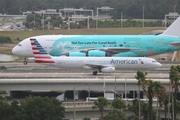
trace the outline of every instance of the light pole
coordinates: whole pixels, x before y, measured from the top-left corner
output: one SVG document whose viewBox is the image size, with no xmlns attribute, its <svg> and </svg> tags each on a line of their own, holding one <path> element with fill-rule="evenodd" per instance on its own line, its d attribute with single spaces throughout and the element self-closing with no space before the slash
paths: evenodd
<svg viewBox="0 0 180 120">
<path fill-rule="evenodd" d="M 74 93 L 73 91 L 74 97 L 74 105 L 73 116 L 73 120 L 76 120 L 76 106 L 75 108 L 76 101 L 75 96 L 76 98 L 75 88 L 74 86 Z"/>
<path fill-rule="evenodd" d="M 138 87 L 139 95 L 138 93 L 139 105 L 138 103 L 139 111 L 139 120 L 141 120 L 141 115 L 140 102 L 140 84 L 141 84 L 139 80 L 138 83 L 139 81 L 138 85 L 139 83 Z"/>
<path fill-rule="evenodd" d="M 46 5 L 42 6 L 42 11 L 44 7 L 49 5 L 47 5 L 46 3 Z"/>
<path fill-rule="evenodd" d="M 175 14 L 176 10 L 175 9 L 176 9 L 176 5 L 174 5 L 174 19 L 175 21 Z"/>
<path fill-rule="evenodd" d="M 0 11 L 1 15 L 3 10 L 2 7 L 0 7 L 1 11 L 1 13 Z"/>
<path fill-rule="evenodd" d="M 96 28 L 98 28 L 98 15 L 96 15 Z"/>
<path fill-rule="evenodd" d="M 20 8 L 20 16 L 22 11 L 21 10 L 21 9 L 26 7 L 28 6 L 24 6 Z"/>
<path fill-rule="evenodd" d="M 89 29 L 89 15 L 87 18 L 87 29 Z"/>
<path fill-rule="evenodd" d="M 56 4 L 56 5 L 53 5 L 52 8 L 53 10 L 54 8 L 54 6 L 56 6 L 60 4 Z"/>
<path fill-rule="evenodd" d="M 43 31 L 44 29 L 44 10 L 43 12 Z"/>
<path fill-rule="evenodd" d="M 96 28 L 98 28 L 98 15 L 99 9 L 104 10 L 105 10 L 107 14 L 107 9 L 108 11 L 113 9 L 115 8 L 111 8 L 107 6 L 106 6 L 104 7 L 97 8 L 97 13 L 96 24 Z"/>
<path fill-rule="evenodd" d="M 143 29 L 144 27 L 144 8 L 145 6 L 143 4 Z"/>
<path fill-rule="evenodd" d="M 121 12 L 121 29 L 123 27 L 122 22 L 123 12 Z"/>
<path fill-rule="evenodd" d="M 34 8 L 38 6 L 33 6 L 32 8 L 32 12 Z"/>
<path fill-rule="evenodd" d="M 8 10 L 14 7 L 14 6 L 7 8 L 7 13 L 8 15 Z"/>
<path fill-rule="evenodd" d="M 95 15 L 94 10 L 97 9 L 93 6 L 89 4 L 87 4 L 82 7 L 85 9 L 87 9 L 87 6 L 94 8 L 89 10 L 92 10 L 92 18 L 94 18 L 94 13 Z"/>
<path fill-rule="evenodd" d="M 35 14 L 32 14 L 34 18 L 34 31 L 35 29 Z"/>
</svg>

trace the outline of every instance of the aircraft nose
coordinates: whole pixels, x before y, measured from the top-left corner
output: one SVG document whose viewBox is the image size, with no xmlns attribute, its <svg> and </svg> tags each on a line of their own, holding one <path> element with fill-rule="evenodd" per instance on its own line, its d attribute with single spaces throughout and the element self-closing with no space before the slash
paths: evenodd
<svg viewBox="0 0 180 120">
<path fill-rule="evenodd" d="M 158 67 L 162 67 L 162 64 L 160 63 L 157 64 Z"/>
<path fill-rule="evenodd" d="M 13 54 L 18 56 L 19 54 L 19 52 L 16 46 L 12 49 L 12 52 Z"/>
</svg>

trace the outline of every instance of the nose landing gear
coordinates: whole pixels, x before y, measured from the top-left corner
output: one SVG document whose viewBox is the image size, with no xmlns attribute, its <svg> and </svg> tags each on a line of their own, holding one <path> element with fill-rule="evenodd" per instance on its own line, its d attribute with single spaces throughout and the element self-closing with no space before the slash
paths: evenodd
<svg viewBox="0 0 180 120">
<path fill-rule="evenodd" d="M 97 71 L 93 71 L 93 75 L 97 75 Z"/>
<path fill-rule="evenodd" d="M 26 63 L 28 63 L 26 58 L 24 58 L 23 64 L 26 65 L 28 64 Z"/>
</svg>

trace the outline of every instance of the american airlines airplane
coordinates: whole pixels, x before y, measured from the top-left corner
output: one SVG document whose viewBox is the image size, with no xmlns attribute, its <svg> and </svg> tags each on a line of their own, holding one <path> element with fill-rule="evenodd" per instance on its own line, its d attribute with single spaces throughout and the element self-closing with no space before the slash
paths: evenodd
<svg viewBox="0 0 180 120">
<path fill-rule="evenodd" d="M 35 61 L 36 63 L 50 65 L 57 67 L 64 68 L 73 68 L 86 69 L 93 70 L 93 75 L 97 75 L 97 72 L 110 73 L 114 72 L 116 70 L 114 69 L 129 70 L 146 70 L 158 68 L 162 66 L 161 64 L 154 59 L 150 58 L 142 57 L 68 57 L 64 56 L 54 57 L 49 55 L 43 48 L 37 40 L 32 38 L 30 41 L 31 44 L 34 57 L 33 58 L 29 58 L 30 61 Z"/>
<path fill-rule="evenodd" d="M 33 53 L 31 48 L 30 39 L 36 39 L 49 54 L 53 56 L 59 56 L 63 55 L 70 56 L 77 56 L 81 57 L 85 56 L 94 57 L 104 57 L 108 56 L 119 57 L 143 57 L 161 54 L 178 50 L 180 50 L 180 17 L 179 17 L 172 23 L 170 27 L 165 30 L 162 34 L 158 35 L 47 35 L 35 36 L 27 38 L 22 41 L 12 49 L 12 53 L 15 55 L 20 56 L 25 58 L 24 64 L 27 64 L 26 57 L 32 57 Z"/>
</svg>

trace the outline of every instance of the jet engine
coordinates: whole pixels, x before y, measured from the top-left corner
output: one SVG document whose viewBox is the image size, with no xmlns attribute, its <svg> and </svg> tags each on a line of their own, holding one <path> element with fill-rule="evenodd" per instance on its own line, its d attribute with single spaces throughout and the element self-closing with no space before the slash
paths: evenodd
<svg viewBox="0 0 180 120">
<path fill-rule="evenodd" d="M 107 56 L 107 53 L 103 51 L 95 50 L 91 50 L 89 51 L 88 52 L 88 56 L 93 57 L 102 57 Z"/>
<path fill-rule="evenodd" d="M 109 73 L 111 73 L 115 71 L 115 68 L 113 67 L 107 67 L 100 69 L 99 73 L 100 72 Z"/>
</svg>

